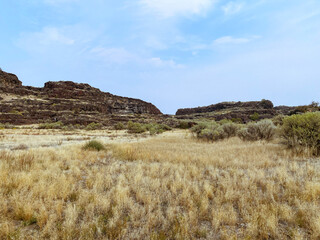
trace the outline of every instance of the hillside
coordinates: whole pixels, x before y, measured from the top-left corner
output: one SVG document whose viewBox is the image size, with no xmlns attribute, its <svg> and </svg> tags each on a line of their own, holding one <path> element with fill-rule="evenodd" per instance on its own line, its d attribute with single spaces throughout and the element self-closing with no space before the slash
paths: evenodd
<svg viewBox="0 0 320 240">
<path fill-rule="evenodd" d="M 293 107 L 283 106 L 274 107 L 273 103 L 268 100 L 260 100 L 262 101 L 236 102 L 224 102 L 203 107 L 189 108 L 179 109 L 176 113 L 177 118 L 183 119 L 204 118 L 211 118 L 216 120 L 229 119 L 240 120 L 243 122 L 247 122 L 251 120 L 255 117 L 259 119 L 271 118 L 278 115 L 289 115 L 296 111 L 297 107 Z"/>
<path fill-rule="evenodd" d="M 70 81 L 50 82 L 45 83 L 44 88 L 37 88 L 23 85 L 16 75 L 0 70 L 0 122 L 4 123 L 19 124 L 34 124 L 48 121 L 51 122 L 60 121 L 70 124 L 81 124 L 85 125 L 94 122 L 98 122 L 107 125 L 114 121 L 130 119 L 134 114 L 162 115 L 159 109 L 150 103 L 137 99 L 122 97 L 100 91 L 99 89 L 92 87 L 88 84 L 76 83 Z"/>
</svg>

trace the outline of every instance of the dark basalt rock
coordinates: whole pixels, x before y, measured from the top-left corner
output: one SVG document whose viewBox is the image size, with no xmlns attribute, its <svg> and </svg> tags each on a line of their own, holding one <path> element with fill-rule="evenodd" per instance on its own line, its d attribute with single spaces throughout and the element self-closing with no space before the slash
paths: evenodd
<svg viewBox="0 0 320 240">
<path fill-rule="evenodd" d="M 20 81 L 16 75 L 9 73 L 7 73 L 3 71 L 0 69 L 0 87 L 20 87 L 22 86 L 22 82 Z"/>
<path fill-rule="evenodd" d="M 294 107 L 282 106 L 274 107 L 272 102 L 268 100 L 264 100 L 259 101 L 241 102 L 224 102 L 216 104 L 203 107 L 179 109 L 176 113 L 176 117 L 179 119 L 185 119 L 208 118 L 213 119 L 218 121 L 224 119 L 236 120 L 240 120 L 243 122 L 247 122 L 251 121 L 251 116 L 254 114 L 258 114 L 260 120 L 261 119 L 272 118 L 277 115 L 290 115 L 296 112 L 299 107 Z"/>
<path fill-rule="evenodd" d="M 269 109 L 273 109 L 273 104 L 271 101 L 267 100 L 263 100 L 261 101 L 241 102 L 224 102 L 204 107 L 191 108 L 179 109 L 176 113 L 176 115 L 186 115 L 200 113 L 205 113 L 218 111 L 232 109 L 255 109 L 260 110 L 264 109 L 265 110 Z"/>
<path fill-rule="evenodd" d="M 76 83 L 70 81 L 46 82 L 43 88 L 39 88 L 23 86 L 21 81 L 13 74 L 0 71 L 0 123 L 25 124 L 32 124 L 50 121 L 62 121 L 67 124 L 74 123 L 86 125 L 92 122 L 99 122 L 108 125 L 112 123 L 112 115 L 122 115 L 126 116 L 140 114 L 156 116 L 162 116 L 160 110 L 150 103 L 137 99 L 122 97 L 100 91 L 99 89 L 92 87 L 88 84 Z"/>
</svg>

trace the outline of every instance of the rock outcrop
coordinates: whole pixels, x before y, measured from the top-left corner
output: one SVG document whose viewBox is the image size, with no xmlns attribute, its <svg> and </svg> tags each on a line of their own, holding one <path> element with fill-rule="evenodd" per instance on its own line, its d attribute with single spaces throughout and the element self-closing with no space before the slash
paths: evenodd
<svg viewBox="0 0 320 240">
<path fill-rule="evenodd" d="M 20 87 L 22 86 L 22 82 L 20 81 L 16 75 L 9 73 L 7 73 L 3 71 L 0 68 L 0 87 L 9 87 L 7 88 L 16 87 Z"/>
<path fill-rule="evenodd" d="M 65 123 L 86 125 L 92 122 L 99 122 L 105 125 L 111 124 L 116 119 L 130 118 L 134 115 L 147 115 L 158 116 L 163 114 L 153 104 L 137 99 L 121 97 L 108 93 L 103 92 L 87 84 L 81 84 L 68 81 L 52 82 L 46 82 L 43 88 L 39 88 L 24 86 L 17 76 L 0 70 L 0 123 L 25 124 L 32 124 L 46 122 L 61 121 Z"/>
<path fill-rule="evenodd" d="M 298 107 L 290 107 L 284 106 L 274 107 L 272 102 L 268 100 L 260 100 L 262 101 L 238 102 L 224 102 L 204 107 L 191 108 L 179 109 L 176 113 L 176 117 L 180 119 L 212 118 L 218 121 L 223 119 L 227 119 L 239 121 L 244 122 L 248 122 L 255 118 L 262 119 L 268 118 L 272 118 L 277 115 L 289 115 L 295 111 Z"/>
<path fill-rule="evenodd" d="M 203 107 L 191 108 L 179 109 L 176 113 L 176 115 L 186 115 L 200 113 L 205 113 L 219 111 L 228 109 L 232 109 L 236 110 L 237 109 L 241 110 L 246 109 L 256 109 L 263 110 L 261 109 L 268 110 L 273 109 L 273 104 L 271 101 L 265 100 L 261 100 L 263 101 L 240 102 L 224 102 L 208 106 Z"/>
</svg>

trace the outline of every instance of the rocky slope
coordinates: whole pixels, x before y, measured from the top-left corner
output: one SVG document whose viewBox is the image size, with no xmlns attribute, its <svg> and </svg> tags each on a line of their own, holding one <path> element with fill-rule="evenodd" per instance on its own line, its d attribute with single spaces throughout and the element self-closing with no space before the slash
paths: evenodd
<svg viewBox="0 0 320 240">
<path fill-rule="evenodd" d="M 92 122 L 99 122 L 105 125 L 109 125 L 117 121 L 124 121 L 131 118 L 144 115 L 153 116 L 162 116 L 162 112 L 152 104 L 136 99 L 116 96 L 102 91 L 87 84 L 80 84 L 68 81 L 52 82 L 47 82 L 43 88 L 39 88 L 24 86 L 17 76 L 0 70 L 0 123 L 23 124 L 32 124 L 44 122 L 50 122 L 61 121 L 67 124 L 79 124 L 86 125 Z"/>
<path fill-rule="evenodd" d="M 295 111 L 297 107 L 290 107 L 284 106 L 274 107 L 272 102 L 268 100 L 260 100 L 262 101 L 240 102 L 224 102 L 204 107 L 191 108 L 179 109 L 176 113 L 176 117 L 182 119 L 208 118 L 211 118 L 217 120 L 227 119 L 231 119 L 240 121 L 244 122 L 248 122 L 254 118 L 263 119 L 267 118 L 271 118 L 277 115 L 288 115 Z"/>
</svg>

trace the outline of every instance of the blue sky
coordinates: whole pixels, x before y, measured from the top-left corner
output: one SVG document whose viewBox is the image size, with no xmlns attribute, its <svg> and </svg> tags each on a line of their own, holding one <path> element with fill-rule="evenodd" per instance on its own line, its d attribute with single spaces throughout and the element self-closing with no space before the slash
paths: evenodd
<svg viewBox="0 0 320 240">
<path fill-rule="evenodd" d="M 155 104 L 162 112 L 173 114 L 178 108 L 203 106 L 223 101 L 243 101 L 269 99 L 277 105 L 301 105 L 320 100 L 320 0 L 314 0 L 129 0 L 89 0 L 18 0 L 12 1 L 0 0 L 0 66 L 3 70 L 17 74 L 24 84 L 42 87 L 45 82 L 50 81 L 68 80 L 87 83 L 102 90 L 118 95 L 138 98 Z"/>
</svg>

